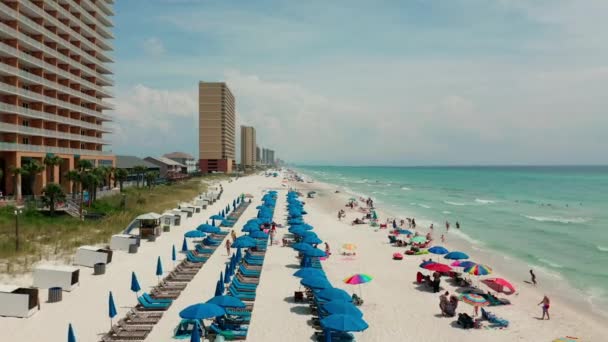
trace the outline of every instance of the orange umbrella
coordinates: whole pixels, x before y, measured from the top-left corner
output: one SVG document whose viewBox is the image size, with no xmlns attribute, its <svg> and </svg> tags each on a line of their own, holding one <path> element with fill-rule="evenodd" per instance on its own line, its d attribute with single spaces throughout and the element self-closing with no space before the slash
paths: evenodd
<svg viewBox="0 0 608 342">
<path fill-rule="evenodd" d="M 515 289 L 514 287 L 511 283 L 506 280 L 502 278 L 489 278 L 491 279 L 486 279 L 482 281 L 485 284 L 492 289 L 497 292 L 502 292 L 507 294 L 511 294 L 515 293 Z M 510 292 L 506 292 L 505 293 L 504 288 L 506 288 L 510 290 Z"/>
</svg>

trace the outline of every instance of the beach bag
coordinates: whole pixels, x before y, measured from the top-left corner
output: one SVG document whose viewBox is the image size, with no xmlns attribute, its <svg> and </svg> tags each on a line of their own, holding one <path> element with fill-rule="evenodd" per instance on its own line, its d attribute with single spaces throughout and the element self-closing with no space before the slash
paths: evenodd
<svg viewBox="0 0 608 342">
<path fill-rule="evenodd" d="M 393 260 L 401 260 L 403 259 L 403 255 L 400 253 L 393 253 Z"/>
</svg>

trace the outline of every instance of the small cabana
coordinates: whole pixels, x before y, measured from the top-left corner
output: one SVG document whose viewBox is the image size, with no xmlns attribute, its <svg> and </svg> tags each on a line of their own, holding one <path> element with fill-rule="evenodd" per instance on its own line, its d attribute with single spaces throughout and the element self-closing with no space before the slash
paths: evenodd
<svg viewBox="0 0 608 342">
<path fill-rule="evenodd" d="M 74 259 L 74 264 L 89 267 L 93 267 L 99 263 L 107 264 L 111 263 L 113 254 L 112 250 L 91 246 L 82 246 L 77 249 Z"/>
<path fill-rule="evenodd" d="M 32 288 L 23 288 L 11 285 L 0 285 L 0 316 L 15 317 L 26 318 L 31 316 L 38 311 L 39 306 L 38 289 Z"/>
<path fill-rule="evenodd" d="M 167 211 L 164 213 L 162 215 L 161 221 L 163 226 L 167 226 L 171 227 L 180 226 L 181 224 L 181 216 L 182 215 L 174 213 L 171 209 L 171 211 Z"/>
<path fill-rule="evenodd" d="M 121 250 L 129 253 L 130 245 L 134 245 L 139 246 L 139 238 L 136 236 L 128 234 L 116 234 L 111 237 L 110 246 L 111 250 Z"/>
<path fill-rule="evenodd" d="M 47 289 L 48 288 L 58 287 L 65 291 L 70 291 L 76 288 L 79 283 L 79 269 L 75 267 L 64 265 L 38 265 L 33 272 L 33 286 L 39 288 Z"/>
<path fill-rule="evenodd" d="M 153 236 L 156 237 L 161 235 L 160 220 L 162 216 L 159 214 L 152 212 L 151 213 L 143 214 L 136 217 L 136 220 L 139 221 L 139 234 L 141 238 L 148 238 Z"/>
</svg>

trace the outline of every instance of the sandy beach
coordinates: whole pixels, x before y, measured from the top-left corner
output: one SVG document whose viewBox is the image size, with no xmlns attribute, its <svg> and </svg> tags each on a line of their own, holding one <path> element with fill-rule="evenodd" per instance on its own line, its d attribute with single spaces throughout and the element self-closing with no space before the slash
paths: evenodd
<svg viewBox="0 0 608 342">
<path fill-rule="evenodd" d="M 552 304 L 551 320 L 539 321 L 541 310 L 537 304 L 543 296 L 542 287 L 534 288 L 519 281 L 513 281 L 519 294 L 508 296 L 513 305 L 489 308 L 491 312 L 510 321 L 510 326 L 505 329 L 464 330 L 456 326 L 456 318 L 442 318 L 438 307 L 439 295 L 420 288 L 415 282 L 415 275 L 424 256 L 407 256 L 401 261 L 393 261 L 391 257 L 394 252 L 405 250 L 388 245 L 387 230 L 374 228 L 367 225 L 353 226 L 349 224 L 359 213 L 344 207 L 349 195 L 341 193 L 336 195 L 332 186 L 321 183 L 299 183 L 288 184 L 304 193 L 310 190 L 318 191 L 315 199 L 304 198 L 308 214 L 305 218 L 320 238 L 331 246 L 333 256 L 322 262 L 328 278 L 334 286 L 352 293 L 360 293 L 365 302 L 360 308 L 369 327 L 365 332 L 355 334 L 357 341 L 388 341 L 405 340 L 428 341 L 550 341 L 561 336 L 576 336 L 585 341 L 603 341 L 608 332 L 606 325 L 583 312 L 554 300 Z M 170 257 L 171 245 L 181 246 L 183 232 L 194 228 L 242 192 L 254 194 L 253 203 L 244 213 L 233 229 L 240 235 L 243 224 L 258 213 L 255 209 L 264 191 L 270 189 L 279 191 L 274 220 L 284 228 L 279 228 L 276 240 L 280 242 L 268 248 L 247 337 L 247 341 L 310 341 L 315 330 L 308 323 L 312 316 L 307 305 L 293 303 L 293 293 L 300 288 L 299 279 L 291 275 L 299 268 L 294 250 L 280 245 L 282 235 L 287 234 L 286 217 L 286 200 L 287 188 L 280 177 L 265 177 L 257 175 L 222 183 L 225 191 L 221 200 L 210 208 L 188 220 L 181 227 L 163 235 L 155 242 L 144 242 L 135 256 L 118 251 L 104 276 L 93 276 L 91 269 L 81 268 L 81 286 L 73 291 L 65 294 L 62 302 L 53 304 L 44 303 L 45 292 L 41 292 L 42 310 L 28 319 L 0 318 L 0 341 L 65 341 L 68 322 L 72 323 L 79 341 L 97 341 L 111 327 L 107 313 L 107 291 L 113 291 L 120 318 L 137 303 L 135 296 L 129 289 L 131 271 L 135 271 L 144 290 L 156 284 L 155 262 L 157 255 L 162 257 L 166 272 L 173 267 Z M 212 298 L 218 276 L 229 257 L 223 246 L 218 248 L 148 336 L 145 341 L 168 341 L 172 339 L 174 329 L 180 320 L 178 312 L 189 305 Z M 359 287 L 344 284 L 343 279 L 355 273 L 367 273 L 373 277 L 372 281 Z M 355 256 L 343 256 L 338 252 L 344 243 L 352 243 L 358 246 Z M 460 301 L 457 311 L 472 314 L 473 308 Z M 341 222 L 337 220 L 337 210 L 345 208 L 347 215 Z M 500 276 L 501 265 L 495 264 L 493 276 Z M 453 286 L 442 281 L 445 290 L 455 293 Z M 380 221 L 387 217 L 379 207 Z M 463 250 L 475 258 L 474 251 Z M 19 283 L 28 282 L 25 276 Z"/>
</svg>

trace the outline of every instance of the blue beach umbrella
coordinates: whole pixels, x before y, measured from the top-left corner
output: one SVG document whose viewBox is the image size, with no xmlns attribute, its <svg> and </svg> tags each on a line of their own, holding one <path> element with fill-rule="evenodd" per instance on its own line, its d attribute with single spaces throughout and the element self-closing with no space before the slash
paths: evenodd
<svg viewBox="0 0 608 342">
<path fill-rule="evenodd" d="M 352 302 L 352 297 L 345 291 L 341 289 L 335 288 L 330 288 L 322 290 L 315 294 L 316 297 L 323 300 L 330 301 L 338 300 L 343 301 Z"/>
<path fill-rule="evenodd" d="M 163 269 L 161 260 L 160 255 L 157 259 L 156 270 L 156 274 L 158 277 L 160 283 L 160 278 L 163 274 Z"/>
<path fill-rule="evenodd" d="M 452 260 L 457 260 L 468 259 L 469 257 L 468 255 L 462 252 L 456 251 L 452 252 L 451 252 L 445 255 L 444 258 Z"/>
<path fill-rule="evenodd" d="M 246 304 L 244 303 L 239 299 L 235 297 L 231 296 L 222 295 L 220 296 L 216 296 L 207 301 L 206 303 L 214 304 L 223 307 L 242 308 L 246 307 Z"/>
<path fill-rule="evenodd" d="M 323 276 L 326 274 L 320 269 L 314 268 L 310 268 L 306 267 L 308 268 L 302 268 L 294 273 L 293 275 L 300 278 L 305 278 L 313 276 Z"/>
<path fill-rule="evenodd" d="M 331 283 L 327 280 L 327 278 L 319 276 L 310 276 L 312 277 L 304 278 L 300 281 L 301 285 L 314 289 L 325 289 L 330 288 L 332 287 Z"/>
<path fill-rule="evenodd" d="M 132 272 L 131 282 L 131 286 L 130 287 L 131 291 L 135 292 L 137 297 L 138 290 L 139 291 L 141 290 L 141 288 L 136 275 L 135 272 Z"/>
<path fill-rule="evenodd" d="M 400 229 L 398 230 L 399 234 L 410 235 L 414 234 L 410 231 L 406 229 Z"/>
<path fill-rule="evenodd" d="M 184 237 L 189 238 L 202 238 L 206 236 L 206 234 L 198 230 L 193 230 L 186 232 L 184 235 Z"/>
<path fill-rule="evenodd" d="M 325 257 L 326 255 L 326 254 L 323 250 L 316 248 L 311 248 L 311 249 L 303 251 L 303 253 L 305 256 L 312 257 Z"/>
<path fill-rule="evenodd" d="M 212 215 L 209 219 L 216 220 L 214 219 L 221 220 L 224 218 L 221 215 L 217 214 L 216 215 Z"/>
<path fill-rule="evenodd" d="M 437 254 L 441 255 L 449 253 L 449 251 L 445 248 L 441 246 L 434 246 L 430 248 L 429 247 L 428 251 L 433 254 Z"/>
<path fill-rule="evenodd" d="M 258 231 L 254 231 L 250 233 L 249 232 L 249 237 L 257 239 L 267 239 L 269 235 L 259 230 Z"/>
<path fill-rule="evenodd" d="M 200 303 L 189 306 L 181 311 L 179 314 L 180 318 L 185 319 L 199 320 L 204 319 L 217 317 L 225 315 L 226 311 L 221 307 L 215 304 L 205 303 Z"/>
<path fill-rule="evenodd" d="M 355 316 L 340 314 L 334 314 L 325 318 L 320 321 L 321 326 L 326 329 L 331 330 L 344 332 L 361 331 L 365 330 L 369 327 L 367 323 L 360 318 Z"/>
<path fill-rule="evenodd" d="M 117 315 L 117 311 L 115 305 L 113 297 L 111 290 L 109 293 L 108 304 L 108 310 L 109 308 L 108 314 L 110 319 L 111 325 L 112 327 L 112 318 L 116 316 Z"/>
<path fill-rule="evenodd" d="M 310 244 L 301 242 L 300 243 L 296 243 L 292 245 L 292 248 L 296 250 L 301 252 L 312 249 L 313 248 Z"/>
<path fill-rule="evenodd" d="M 260 231 L 259 227 L 255 227 L 250 225 L 245 225 L 242 229 L 243 232 L 247 232 L 248 233 L 258 231 Z"/>
<path fill-rule="evenodd" d="M 326 303 L 322 305 L 322 309 L 326 311 L 329 315 L 338 314 L 342 314 L 354 316 L 359 318 L 363 317 L 363 313 L 353 304 L 349 302 L 342 301 L 336 300 L 338 301 L 331 301 Z"/>
<path fill-rule="evenodd" d="M 198 324 L 198 320 L 193 329 L 192 333 L 190 337 L 190 342 L 199 342 L 201 341 L 201 337 Z"/>
<path fill-rule="evenodd" d="M 74 331 L 71 323 L 70 322 L 68 328 L 68 332 L 67 341 L 70 342 L 76 342 L 76 339 Z"/>
<path fill-rule="evenodd" d="M 172 245 L 172 255 L 171 253 L 172 261 L 174 261 L 175 262 L 177 258 L 176 255 L 176 250 L 175 245 Z"/>
<path fill-rule="evenodd" d="M 257 246 L 257 242 L 252 238 L 248 236 L 242 236 L 237 238 L 231 246 L 233 248 L 248 248 Z"/>
<path fill-rule="evenodd" d="M 323 242 L 324 241 L 320 240 L 317 236 L 305 236 L 303 240 L 301 242 L 313 245 L 311 244 L 319 244 Z"/>
<path fill-rule="evenodd" d="M 188 247 L 186 238 L 184 236 L 181 250 L 182 252 L 186 252 L 188 251 Z"/>
</svg>

